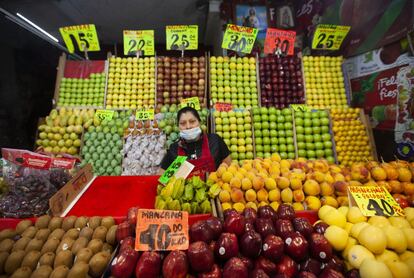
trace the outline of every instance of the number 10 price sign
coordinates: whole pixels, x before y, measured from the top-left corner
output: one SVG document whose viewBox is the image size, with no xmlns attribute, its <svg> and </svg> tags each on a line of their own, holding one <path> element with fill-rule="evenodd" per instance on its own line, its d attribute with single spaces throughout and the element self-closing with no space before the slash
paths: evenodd
<svg viewBox="0 0 414 278">
<path fill-rule="evenodd" d="M 155 251 L 178 250 L 187 250 L 189 246 L 188 219 L 188 212 L 182 211 L 158 210 L 140 209 L 139 208 L 137 218 L 135 251 Z"/>
<path fill-rule="evenodd" d="M 230 24 L 228 24 L 223 38 L 222 44 L 222 48 L 227 49 L 234 51 L 243 53 L 250 54 L 254 45 L 258 33 L 258 29 Z"/>
</svg>

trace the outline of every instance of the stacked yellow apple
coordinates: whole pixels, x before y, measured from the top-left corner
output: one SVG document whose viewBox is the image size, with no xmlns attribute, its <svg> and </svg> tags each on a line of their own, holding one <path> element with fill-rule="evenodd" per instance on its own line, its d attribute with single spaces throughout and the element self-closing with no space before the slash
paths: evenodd
<svg viewBox="0 0 414 278">
<path fill-rule="evenodd" d="M 314 56 L 305 56 L 303 59 L 303 66 L 305 78 L 306 98 L 306 104 L 317 109 L 330 108 L 347 107 L 347 98 L 344 84 L 344 80 L 341 66 L 343 59 L 342 57 Z"/>
<path fill-rule="evenodd" d="M 138 58 L 134 57 L 123 58 L 117 57 L 111 57 L 109 60 L 109 67 L 106 102 L 106 108 L 120 108 L 133 109 L 152 106 L 155 106 L 155 58 L 153 57 Z"/>
<path fill-rule="evenodd" d="M 335 142 L 336 146 L 337 156 L 339 163 L 343 165 L 351 165 L 352 163 L 374 159 L 372 155 L 370 142 L 368 137 L 366 128 L 360 118 L 360 108 L 333 108 L 331 111 L 331 115 Z"/>
<path fill-rule="evenodd" d="M 341 252 L 349 269 L 358 269 L 359 273 L 362 278 L 381 277 L 414 277 L 414 208 L 404 208 L 405 216 L 395 216 L 387 218 L 383 216 L 364 217 L 358 207 L 341 207 L 337 209 L 330 206 L 322 206 L 318 213 L 320 219 L 329 225 L 323 234 L 336 251 Z"/>
<path fill-rule="evenodd" d="M 73 155 L 78 155 L 81 144 L 81 136 L 84 128 L 87 128 L 93 124 L 94 118 L 94 109 L 78 109 L 64 108 L 64 107 L 58 110 L 53 109 L 47 117 L 44 124 L 39 125 L 38 130 L 39 130 L 38 137 L 35 144 L 39 147 L 43 147 L 44 151 L 55 154 L 62 153 Z"/>
<path fill-rule="evenodd" d="M 223 209 L 233 208 L 240 212 L 246 207 L 257 208 L 263 205 L 269 204 L 275 209 L 282 203 L 292 203 L 294 210 L 317 210 L 323 205 L 328 204 L 336 207 L 348 203 L 348 201 L 345 184 L 345 176 L 341 173 L 342 169 L 338 166 L 333 164 L 330 165 L 326 160 L 319 160 L 307 161 L 303 159 L 291 160 L 283 159 L 277 154 L 273 154 L 270 158 L 250 160 L 243 161 L 241 165 L 234 163 L 229 166 L 223 164 L 214 172 L 210 174 L 209 181 L 214 184 L 218 184 L 222 189 L 219 196 Z"/>
</svg>

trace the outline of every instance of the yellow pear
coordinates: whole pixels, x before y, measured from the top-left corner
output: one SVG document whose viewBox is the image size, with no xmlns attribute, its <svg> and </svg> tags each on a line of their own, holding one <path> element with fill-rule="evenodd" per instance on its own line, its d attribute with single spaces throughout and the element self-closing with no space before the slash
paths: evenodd
<svg viewBox="0 0 414 278">
<path fill-rule="evenodd" d="M 391 261 L 387 261 L 386 263 L 393 275 L 393 277 L 404 278 L 410 278 L 414 277 L 414 272 L 410 269 L 408 265 L 401 261 L 397 260 L 393 260 Z"/>
<path fill-rule="evenodd" d="M 368 225 L 361 230 L 357 238 L 361 245 L 365 246 L 368 249 L 373 253 L 375 254 L 379 254 L 383 253 L 387 245 L 387 239 L 384 232 L 379 228 L 372 225 Z"/>
<path fill-rule="evenodd" d="M 407 241 L 406 237 L 401 229 L 398 228 L 393 226 L 387 226 L 381 229 L 385 232 L 385 234 L 387 241 L 387 248 L 395 250 L 395 252 L 400 253 L 404 252 L 407 248 Z"/>
<path fill-rule="evenodd" d="M 403 217 L 399 216 L 392 216 L 394 217 L 389 217 L 389 219 L 388 219 L 391 224 L 392 225 L 398 228 L 411 228 L 411 226 L 409 222 Z"/>
<path fill-rule="evenodd" d="M 359 269 L 362 263 L 365 259 L 375 259 L 374 255 L 366 248 L 364 246 L 360 245 L 355 245 L 350 248 L 350 249 L 347 256 L 348 260 L 352 267 Z"/>
<path fill-rule="evenodd" d="M 347 220 L 353 224 L 361 222 L 365 222 L 367 221 L 367 217 L 365 217 L 357 206 L 352 206 L 354 207 L 349 208 L 347 215 Z"/>
<path fill-rule="evenodd" d="M 361 278 L 373 278 L 371 277 L 380 278 L 392 278 L 393 276 L 391 272 L 385 263 L 371 258 L 368 258 L 363 261 L 361 265 L 360 264 L 359 273 Z"/>
<path fill-rule="evenodd" d="M 410 251 L 406 250 L 408 251 L 406 251 L 403 253 L 399 255 L 400 260 L 402 261 L 406 261 L 411 258 L 414 258 L 414 252 Z"/>
<path fill-rule="evenodd" d="M 399 260 L 399 258 L 397 254 L 395 252 L 385 249 L 383 253 L 379 255 L 376 255 L 376 259 L 380 261 L 385 263 L 386 261 L 391 260 Z"/>
<path fill-rule="evenodd" d="M 412 228 L 403 228 L 402 230 L 406 239 L 407 243 L 407 248 L 412 251 L 414 251 L 414 229 Z"/>
<path fill-rule="evenodd" d="M 344 215 L 335 209 L 336 210 L 332 210 L 327 213 L 326 214 L 323 220 L 329 225 L 335 225 L 342 228 L 345 228 L 346 223 L 346 219 L 345 215 Z"/>
<path fill-rule="evenodd" d="M 369 224 L 376 226 L 380 228 L 384 227 L 391 224 L 386 217 L 382 216 L 372 216 L 368 221 Z"/>
<path fill-rule="evenodd" d="M 360 222 L 362 223 L 357 223 L 352 226 L 351 230 L 351 234 L 354 238 L 358 238 L 358 236 L 361 230 L 367 226 L 369 225 L 369 224 L 365 222 Z"/>
</svg>

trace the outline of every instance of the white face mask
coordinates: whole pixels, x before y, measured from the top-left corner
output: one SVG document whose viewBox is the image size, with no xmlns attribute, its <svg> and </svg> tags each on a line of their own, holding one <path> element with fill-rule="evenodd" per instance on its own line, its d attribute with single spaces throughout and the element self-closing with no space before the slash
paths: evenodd
<svg viewBox="0 0 414 278">
<path fill-rule="evenodd" d="M 180 137 L 186 141 L 189 142 L 195 141 L 201 135 L 202 131 L 200 127 L 196 127 L 194 128 L 180 131 Z"/>
</svg>

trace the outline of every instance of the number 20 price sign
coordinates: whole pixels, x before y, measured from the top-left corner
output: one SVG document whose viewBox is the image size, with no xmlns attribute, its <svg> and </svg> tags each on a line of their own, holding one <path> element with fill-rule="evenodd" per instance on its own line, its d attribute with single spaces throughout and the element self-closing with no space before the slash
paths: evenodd
<svg viewBox="0 0 414 278">
<path fill-rule="evenodd" d="M 348 189 L 348 196 L 351 204 L 356 204 L 360 209 L 363 215 L 368 216 L 401 216 L 405 214 L 402 209 L 388 191 L 384 187 L 378 186 L 349 186 Z"/>
<path fill-rule="evenodd" d="M 143 56 L 149 56 L 154 55 L 154 30 L 123 30 L 124 50 L 124 55 L 136 55 L 137 51 L 141 51 Z"/>
<path fill-rule="evenodd" d="M 251 53 L 255 41 L 258 33 L 258 29 L 230 24 L 228 24 L 223 38 L 222 44 L 222 48 L 238 52 L 249 54 Z"/>
<path fill-rule="evenodd" d="M 139 208 L 137 218 L 135 251 L 155 251 L 178 250 L 187 250 L 189 246 L 188 219 L 188 212 L 182 211 L 158 210 L 140 209 Z"/>
</svg>

